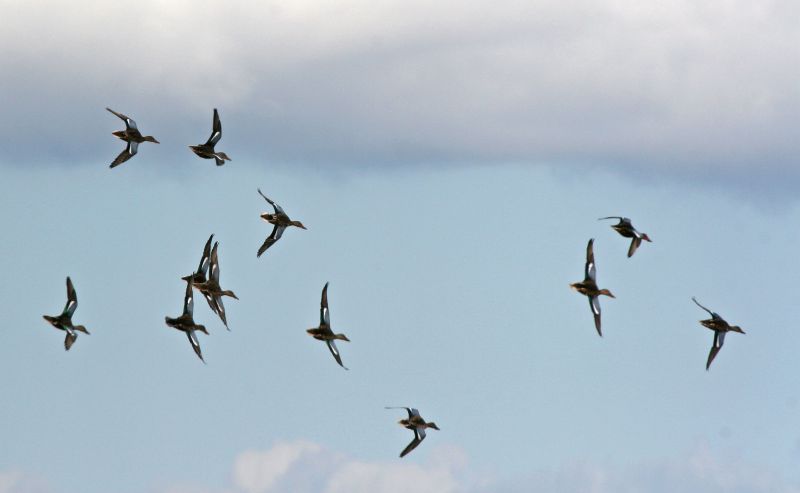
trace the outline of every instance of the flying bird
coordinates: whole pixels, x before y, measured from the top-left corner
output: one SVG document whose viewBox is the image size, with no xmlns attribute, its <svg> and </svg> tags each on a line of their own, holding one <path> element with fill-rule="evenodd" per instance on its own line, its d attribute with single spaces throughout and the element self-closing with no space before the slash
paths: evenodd
<svg viewBox="0 0 800 493">
<path fill-rule="evenodd" d="M 88 335 L 88 331 L 84 326 L 80 325 L 75 326 L 72 322 L 72 317 L 78 305 L 76 289 L 75 291 L 70 277 L 66 277 L 67 295 L 67 302 L 62 312 L 59 316 L 53 316 L 43 315 L 43 318 L 55 328 L 66 332 L 66 336 L 64 342 L 65 350 L 69 350 L 78 337 L 76 332 L 82 332 Z"/>
<path fill-rule="evenodd" d="M 187 284 L 184 302 L 183 314 L 176 318 L 165 317 L 165 321 L 168 326 L 186 333 L 192 347 L 197 356 L 205 363 L 199 343 L 194 332 L 199 331 L 208 334 L 206 328 L 202 325 L 196 324 L 193 318 L 193 281 L 190 279 Z"/>
<path fill-rule="evenodd" d="M 640 232 L 634 228 L 630 219 L 628 218 L 617 216 L 611 216 L 598 219 L 598 220 L 617 219 L 620 221 L 616 224 L 612 225 L 611 228 L 618 232 L 621 236 L 632 239 L 627 256 L 631 258 L 638 248 L 643 240 L 650 242 L 652 241 L 647 234 Z"/>
<path fill-rule="evenodd" d="M 712 362 L 722 347 L 723 346 L 726 333 L 730 331 L 745 334 L 745 332 L 738 326 L 731 325 L 716 313 L 711 311 L 699 303 L 694 296 L 692 299 L 694 303 L 711 315 L 711 319 L 700 320 L 700 324 L 709 329 L 714 330 L 714 337 L 707 361 L 706 370 L 708 370 Z"/>
<path fill-rule="evenodd" d="M 400 459 L 416 448 L 426 437 L 425 429 L 430 428 L 437 430 L 440 430 L 434 422 L 427 422 L 421 417 L 419 412 L 417 409 L 405 407 L 385 407 L 385 409 L 406 409 L 409 418 L 398 421 L 400 425 L 414 432 L 414 438 L 405 448 L 400 454 Z"/>
<path fill-rule="evenodd" d="M 113 135 L 126 142 L 127 146 L 115 159 L 111 164 L 109 168 L 113 168 L 125 162 L 138 153 L 138 145 L 143 142 L 148 142 L 159 143 L 153 136 L 142 136 L 138 129 L 135 121 L 127 116 L 116 112 L 109 108 L 105 108 L 110 112 L 117 116 L 125 122 L 126 129 L 112 132 Z"/>
<path fill-rule="evenodd" d="M 314 339 L 325 341 L 336 362 L 346 370 L 349 370 L 343 364 L 337 347 L 335 343 L 337 339 L 349 342 L 351 341 L 343 334 L 336 334 L 331 330 L 328 305 L 327 294 L 328 283 L 326 282 L 321 294 L 320 325 L 316 328 L 307 329 L 307 333 L 311 335 Z"/>
<path fill-rule="evenodd" d="M 266 238 L 264 242 L 257 252 L 257 257 L 260 257 L 266 250 L 280 239 L 285 229 L 290 226 L 298 227 L 304 229 L 308 229 L 299 221 L 292 221 L 280 206 L 266 196 L 258 188 L 258 192 L 274 209 L 274 214 L 267 213 L 263 213 L 259 216 L 267 222 L 274 225 L 273 229 L 270 235 Z"/>
<path fill-rule="evenodd" d="M 210 271 L 209 278 L 204 282 L 196 284 L 196 288 L 208 298 L 212 298 L 210 304 L 223 322 L 225 326 L 229 330 L 226 318 L 225 308 L 222 299 L 224 295 L 238 300 L 238 297 L 230 290 L 223 290 L 220 285 L 219 281 L 220 277 L 220 271 L 218 257 L 218 242 L 215 242 L 210 255 L 209 264 Z"/>
<path fill-rule="evenodd" d="M 195 289 L 198 289 L 197 285 L 206 282 L 208 269 L 210 264 L 210 259 L 211 243 L 214 235 L 212 234 L 208 239 L 205 245 L 197 270 L 190 275 L 182 277 L 181 279 L 187 282 L 192 281 Z M 218 313 L 218 308 L 212 296 L 202 292 L 209 306 L 214 313 Z"/>
<path fill-rule="evenodd" d="M 188 147 L 198 156 L 205 159 L 215 159 L 217 167 L 225 164 L 225 161 L 230 161 L 231 159 L 223 152 L 219 151 L 215 151 L 215 146 L 221 138 L 222 132 L 221 124 L 216 107 L 213 111 L 213 117 L 212 132 L 210 138 L 203 144 Z"/>
<path fill-rule="evenodd" d="M 590 307 L 594 316 L 594 319 L 597 332 L 602 338 L 601 325 L 601 311 L 598 296 L 605 295 L 615 299 L 615 296 L 607 289 L 599 289 L 596 283 L 596 269 L 593 252 L 593 243 L 594 239 L 590 239 L 587 246 L 585 269 L 585 279 L 581 282 L 570 284 L 571 288 L 585 295 L 589 298 Z"/>
</svg>

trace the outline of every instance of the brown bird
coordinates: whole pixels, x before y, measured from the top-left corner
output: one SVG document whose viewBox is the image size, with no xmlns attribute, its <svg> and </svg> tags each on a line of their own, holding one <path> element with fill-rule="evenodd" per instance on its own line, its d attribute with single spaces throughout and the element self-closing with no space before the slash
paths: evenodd
<svg viewBox="0 0 800 493">
<path fill-rule="evenodd" d="M 328 282 L 326 282 L 321 294 L 320 323 L 319 327 L 307 329 L 307 333 L 311 335 L 314 339 L 325 341 L 336 362 L 346 370 L 349 369 L 343 365 L 338 349 L 335 344 L 335 339 L 351 342 L 344 334 L 337 334 L 332 331 L 330 323 L 327 295 Z"/>
<path fill-rule="evenodd" d="M 72 322 L 72 317 L 78 305 L 76 290 L 74 288 L 70 277 L 66 277 L 66 283 L 68 300 L 62 312 L 59 316 L 53 316 L 43 315 L 43 318 L 54 327 L 67 333 L 64 342 L 65 350 L 69 350 L 77 338 L 77 332 L 82 332 L 88 335 L 88 331 L 84 326 L 80 325 L 75 326 Z"/>
<path fill-rule="evenodd" d="M 711 311 L 702 305 L 692 296 L 693 302 L 711 315 L 711 319 L 700 320 L 700 324 L 709 329 L 714 331 L 714 336 L 713 343 L 707 361 L 706 370 L 708 370 L 712 362 L 722 347 L 723 346 L 726 333 L 730 331 L 745 334 L 745 332 L 738 326 L 731 325 L 716 313 Z"/>
<path fill-rule="evenodd" d="M 257 252 L 257 257 L 260 257 L 266 250 L 280 239 L 285 229 L 290 226 L 298 227 L 304 229 L 308 229 L 299 221 L 292 221 L 280 206 L 266 196 L 258 188 L 258 192 L 274 209 L 274 214 L 267 213 L 263 213 L 259 216 L 267 222 L 274 225 L 274 227 L 270 235 L 266 238 L 264 242 Z"/>
<path fill-rule="evenodd" d="M 190 279 L 187 283 L 187 288 L 186 288 L 183 313 L 178 318 L 165 317 L 165 321 L 168 326 L 186 333 L 192 347 L 197 356 L 205 363 L 202 355 L 200 346 L 195 334 L 198 331 L 208 334 L 206 328 L 202 325 L 195 323 L 193 319 L 193 281 Z"/>
<path fill-rule="evenodd" d="M 594 239 L 590 239 L 587 246 L 585 269 L 585 279 L 581 282 L 569 284 L 571 288 L 588 297 L 590 305 L 594 318 L 596 329 L 599 335 L 602 336 L 601 327 L 601 313 L 598 296 L 605 295 L 614 298 L 616 297 L 607 289 L 599 289 L 596 283 L 596 269 L 593 252 L 593 243 Z"/>
<path fill-rule="evenodd" d="M 232 160 L 223 152 L 214 150 L 215 146 L 221 138 L 222 132 L 221 124 L 217 109 L 214 107 L 213 114 L 212 133 L 208 140 L 203 144 L 188 147 L 198 156 L 205 159 L 214 159 L 217 166 L 222 166 L 225 162 Z"/>
<path fill-rule="evenodd" d="M 635 252 L 643 240 L 650 242 L 652 241 L 647 234 L 639 232 L 634 228 L 630 219 L 628 218 L 616 216 L 609 217 L 601 218 L 597 220 L 615 219 L 619 219 L 618 223 L 610 227 L 618 232 L 621 236 L 632 239 L 627 255 L 630 259 Z"/>
<path fill-rule="evenodd" d="M 110 165 L 111 169 L 125 162 L 134 156 L 138 151 L 138 143 L 147 142 L 159 143 L 153 136 L 142 136 L 138 129 L 135 121 L 127 116 L 116 112 L 109 108 L 105 108 L 109 111 L 124 121 L 127 129 L 113 132 L 111 134 L 128 143 L 126 149 L 121 152 Z"/>
<path fill-rule="evenodd" d="M 425 429 L 430 428 L 440 430 L 434 422 L 426 422 L 421 416 L 417 409 L 405 407 L 385 407 L 385 409 L 405 409 L 408 413 L 408 419 L 403 419 L 398 422 L 400 425 L 414 432 L 414 438 L 405 448 L 400 454 L 400 459 L 416 448 L 426 436 Z"/>
<path fill-rule="evenodd" d="M 210 255 L 210 272 L 209 277 L 206 281 L 195 285 L 197 289 L 207 297 L 212 298 L 212 308 L 218 315 L 223 322 L 225 326 L 229 330 L 227 322 L 225 308 L 222 299 L 223 296 L 228 296 L 238 300 L 238 297 L 230 290 L 223 290 L 219 284 L 220 274 L 219 264 L 217 251 L 219 242 L 215 242 Z"/>
</svg>

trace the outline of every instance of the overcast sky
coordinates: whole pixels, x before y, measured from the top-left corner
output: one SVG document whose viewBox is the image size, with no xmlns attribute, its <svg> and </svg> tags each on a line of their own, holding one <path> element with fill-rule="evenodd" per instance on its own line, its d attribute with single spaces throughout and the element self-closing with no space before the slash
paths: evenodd
<svg viewBox="0 0 800 493">
<path fill-rule="evenodd" d="M 795 263 L 800 212 L 793 193 L 800 181 L 796 168 L 800 11 L 790 2 L 679 2 L 647 8 L 640 2 L 500 2 L 490 7 L 466 2 L 364 1 L 265 3 L 138 2 L 135 9 L 99 3 L 0 1 L 0 98 L 0 204 L 3 220 L 4 328 L 0 337 L 0 493 L 553 492 L 800 492 Z M 181 313 L 184 283 L 211 232 L 219 241 L 222 284 L 241 297 L 226 303 L 231 332 L 196 298 L 196 319 L 211 331 L 199 336 L 207 366 L 197 361 L 184 335 L 164 325 L 163 317 Z M 605 337 L 597 337 L 586 299 L 567 287 L 582 278 L 586 241 L 594 237 L 599 283 L 618 297 L 602 300 Z M 113 171 L 107 166 L 125 145 L 109 134 L 122 125 L 105 107 L 130 115 L 162 144 L 143 144 L 138 155 Z M 328 280 L 333 328 L 352 339 L 339 345 L 346 372 L 304 330 L 317 324 L 320 290 Z M 255 253 L 271 228 L 257 217 L 269 208 L 255 188 L 259 187 L 310 229 L 291 229 L 260 259 Z M 91 330 L 65 353 L 62 335 L 40 319 L 63 309 L 68 274 L 81 302 L 73 319 Z M 707 315 L 690 302 L 693 296 L 748 333 L 731 335 L 708 373 L 704 366 L 713 334 L 696 322 Z M 410 456 L 396 457 L 412 436 L 396 423 L 405 412 L 382 407 L 412 405 L 440 426 Z M 220 110 L 224 133 L 218 147 L 234 159 L 220 169 L 185 148 L 208 139 L 213 107 Z M 627 242 L 597 217 L 624 214 L 653 239 L 628 260 Z"/>
</svg>

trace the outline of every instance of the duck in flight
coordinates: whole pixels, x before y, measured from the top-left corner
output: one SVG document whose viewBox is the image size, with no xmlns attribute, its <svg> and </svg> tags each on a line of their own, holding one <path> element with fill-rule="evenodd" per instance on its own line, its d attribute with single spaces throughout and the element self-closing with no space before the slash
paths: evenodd
<svg viewBox="0 0 800 493">
<path fill-rule="evenodd" d="M 65 350 L 69 350 L 78 337 L 76 332 L 82 332 L 88 335 L 88 331 L 84 326 L 80 325 L 75 326 L 72 322 L 72 317 L 78 305 L 76 290 L 75 290 L 70 277 L 66 277 L 67 295 L 67 302 L 61 314 L 57 316 L 52 316 L 44 315 L 43 318 L 55 328 L 66 332 L 66 337 L 64 342 Z"/>
<path fill-rule="evenodd" d="M 204 282 L 195 285 L 198 290 L 207 298 L 211 298 L 210 306 L 218 315 L 227 329 L 230 330 L 227 323 L 225 308 L 222 299 L 225 296 L 231 297 L 238 300 L 238 297 L 230 290 L 223 290 L 220 285 L 219 281 L 220 277 L 220 271 L 218 257 L 218 242 L 215 242 L 210 254 L 209 263 L 210 274 L 208 279 Z"/>
<path fill-rule="evenodd" d="M 325 341 L 331 353 L 338 364 L 346 370 L 349 369 L 343 365 L 337 346 L 336 348 L 335 340 L 339 339 L 347 342 L 351 342 L 343 333 L 336 334 L 331 330 L 328 305 L 327 294 L 328 283 L 326 282 L 321 294 L 320 323 L 319 327 L 307 329 L 307 333 L 311 335 L 314 339 Z"/>
<path fill-rule="evenodd" d="M 294 226 L 306 230 L 307 228 L 299 221 L 292 221 L 280 206 L 266 196 L 258 188 L 258 193 L 274 208 L 274 214 L 267 213 L 263 213 L 259 216 L 267 222 L 274 225 L 273 229 L 270 235 L 266 238 L 264 242 L 257 252 L 257 257 L 260 257 L 266 250 L 280 239 L 285 229 L 290 226 Z"/>
<path fill-rule="evenodd" d="M 596 283 L 596 269 L 593 252 L 593 243 L 594 239 L 590 239 L 587 246 L 585 269 L 585 279 L 581 282 L 569 284 L 571 288 L 585 295 L 589 298 L 590 307 L 594 316 L 594 319 L 597 332 L 602 338 L 601 325 L 601 313 L 598 296 L 605 295 L 615 299 L 615 296 L 607 289 L 599 289 Z"/>
<path fill-rule="evenodd" d="M 694 296 L 692 298 L 693 302 L 711 315 L 711 319 L 700 320 L 700 324 L 709 329 L 714 331 L 714 336 L 713 343 L 707 361 L 706 370 L 708 370 L 712 362 L 722 347 L 723 346 L 726 333 L 730 331 L 746 334 L 739 326 L 734 326 L 729 324 L 720 316 L 716 313 L 711 311 L 699 303 Z"/>
<path fill-rule="evenodd" d="M 414 438 L 405 448 L 400 454 L 400 459 L 416 448 L 426 437 L 425 429 L 430 428 L 437 430 L 440 430 L 434 422 L 426 422 L 421 416 L 417 409 L 405 407 L 385 407 L 385 409 L 406 409 L 409 418 L 398 421 L 400 425 L 414 432 Z"/>
<path fill-rule="evenodd" d="M 138 129 L 135 121 L 127 116 L 116 112 L 109 108 L 105 108 L 110 112 L 124 121 L 126 126 L 125 130 L 118 130 L 111 134 L 126 142 L 127 146 L 115 159 L 111 164 L 109 168 L 113 168 L 125 162 L 138 153 L 138 145 L 143 142 L 148 142 L 159 143 L 153 136 L 142 136 Z"/>
<path fill-rule="evenodd" d="M 621 236 L 632 239 L 627 256 L 631 258 L 638 248 L 643 240 L 648 242 L 652 242 L 648 235 L 640 232 L 634 228 L 630 219 L 628 218 L 617 216 L 611 216 L 598 219 L 598 220 L 617 219 L 620 221 L 616 224 L 612 225 L 611 228 L 618 232 Z"/>
<path fill-rule="evenodd" d="M 196 285 L 206 282 L 210 261 L 211 243 L 214 235 L 212 234 L 208 239 L 205 245 L 197 270 L 190 275 L 182 277 L 181 279 L 187 282 L 192 281 L 195 288 L 199 290 Z M 218 313 L 218 309 L 212 297 L 208 294 L 202 292 L 209 306 L 214 313 Z"/>
<path fill-rule="evenodd" d="M 206 328 L 202 325 L 195 323 L 193 319 L 193 281 L 190 279 L 187 284 L 184 302 L 183 314 L 176 318 L 165 317 L 165 321 L 168 326 L 186 333 L 192 347 L 197 356 L 205 363 L 199 343 L 194 332 L 199 331 L 208 334 Z"/>
<path fill-rule="evenodd" d="M 221 124 L 217 109 L 214 107 L 213 114 L 212 134 L 206 142 L 207 143 L 190 146 L 188 147 L 198 156 L 205 159 L 214 159 L 217 166 L 221 166 L 225 164 L 225 161 L 230 161 L 231 159 L 223 152 L 219 151 L 215 151 L 215 146 L 221 138 L 222 133 Z"/>
</svg>

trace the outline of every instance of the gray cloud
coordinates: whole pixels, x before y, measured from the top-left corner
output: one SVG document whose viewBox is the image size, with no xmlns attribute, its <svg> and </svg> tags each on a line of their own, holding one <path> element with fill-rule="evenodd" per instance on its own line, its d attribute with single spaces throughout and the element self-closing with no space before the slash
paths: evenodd
<svg viewBox="0 0 800 493">
<path fill-rule="evenodd" d="M 693 173 L 699 168 L 716 173 L 782 175 L 793 172 L 800 149 L 794 118 L 800 108 L 800 92 L 796 83 L 800 70 L 800 6 L 793 2 L 672 2 L 655 5 L 632 1 L 504 1 L 500 3 L 349 0 L 322 5 L 317 2 L 163 2 L 144 0 L 131 10 L 100 2 L 68 3 L 4 2 L 13 22 L 0 33 L 0 92 L 7 100 L 2 124 L 2 161 L 109 161 L 121 147 L 108 133 L 119 126 L 115 118 L 102 110 L 107 105 L 137 118 L 141 128 L 164 142 L 159 148 L 142 150 L 150 156 L 191 158 L 184 145 L 204 141 L 209 131 L 211 106 L 220 107 L 226 132 L 220 147 L 233 157 L 285 162 L 382 164 L 488 162 L 603 163 L 612 167 Z"/>
</svg>

